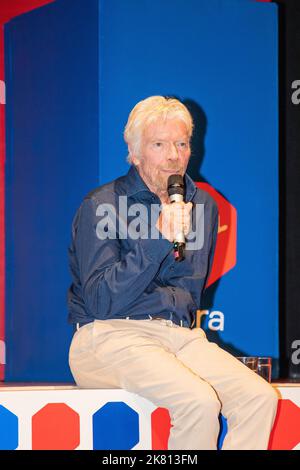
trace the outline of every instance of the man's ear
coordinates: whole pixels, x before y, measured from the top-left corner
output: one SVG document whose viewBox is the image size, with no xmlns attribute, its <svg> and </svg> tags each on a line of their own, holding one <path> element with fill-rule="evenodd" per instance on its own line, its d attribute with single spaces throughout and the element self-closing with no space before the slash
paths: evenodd
<svg viewBox="0 0 300 470">
<path fill-rule="evenodd" d="M 140 165 L 139 164 L 139 160 L 135 153 L 135 152 L 132 146 L 130 145 L 129 144 L 128 148 L 131 158 L 131 162 L 136 166 Z"/>
<path fill-rule="evenodd" d="M 132 163 L 136 166 L 138 166 L 140 162 L 140 160 L 134 155 L 132 155 L 131 158 Z"/>
</svg>

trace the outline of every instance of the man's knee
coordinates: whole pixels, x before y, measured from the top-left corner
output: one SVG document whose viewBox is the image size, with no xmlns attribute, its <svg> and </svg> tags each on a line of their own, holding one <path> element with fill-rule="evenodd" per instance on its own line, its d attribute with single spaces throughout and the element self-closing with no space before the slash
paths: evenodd
<svg viewBox="0 0 300 470">
<path fill-rule="evenodd" d="M 199 387 L 195 387 L 187 392 L 184 399 L 182 403 L 184 408 L 194 413 L 199 416 L 200 415 L 206 416 L 207 415 L 213 415 L 218 416 L 221 408 L 221 404 L 214 390 L 207 384 L 202 385 Z"/>
<path fill-rule="evenodd" d="M 275 409 L 275 407 L 277 408 L 278 401 L 278 397 L 277 393 L 273 387 L 270 384 L 266 383 L 258 392 L 258 396 L 266 403 L 267 403 L 271 406 L 272 404 Z"/>
<path fill-rule="evenodd" d="M 267 382 L 263 379 L 259 378 L 261 380 L 256 380 L 253 384 L 249 386 L 250 399 L 257 403 L 261 404 L 262 407 L 267 406 L 274 409 L 276 412 L 278 401 L 278 397 L 277 393 L 273 387 Z"/>
</svg>

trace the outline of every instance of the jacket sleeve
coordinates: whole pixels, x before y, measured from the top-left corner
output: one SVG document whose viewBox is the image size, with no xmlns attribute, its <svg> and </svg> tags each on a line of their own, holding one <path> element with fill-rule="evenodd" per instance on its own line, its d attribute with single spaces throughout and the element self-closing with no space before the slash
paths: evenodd
<svg viewBox="0 0 300 470">
<path fill-rule="evenodd" d="M 102 239 L 97 235 L 97 225 L 100 219 L 96 214 L 98 203 L 91 198 L 84 200 L 79 210 L 76 229 L 73 229 L 73 240 L 78 266 L 83 299 L 90 314 L 96 319 L 108 319 L 116 316 L 118 312 L 134 301 L 142 294 L 158 272 L 161 263 L 172 248 L 172 244 L 164 238 L 156 239 L 139 239 L 134 242 L 132 250 L 124 254 L 121 249 L 121 242 L 118 237 Z"/>
<path fill-rule="evenodd" d="M 208 269 L 206 279 L 206 283 L 209 278 L 212 268 L 214 257 L 216 247 L 218 230 L 219 219 L 218 214 L 218 209 L 216 205 L 214 205 L 214 211 L 212 219 L 212 220 L 211 241 L 209 254 Z"/>
</svg>

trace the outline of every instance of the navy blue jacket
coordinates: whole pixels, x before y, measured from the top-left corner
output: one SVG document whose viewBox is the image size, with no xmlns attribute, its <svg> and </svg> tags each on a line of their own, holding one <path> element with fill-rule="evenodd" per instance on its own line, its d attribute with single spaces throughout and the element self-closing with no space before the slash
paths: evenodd
<svg viewBox="0 0 300 470">
<path fill-rule="evenodd" d="M 119 196 L 127 196 L 127 206 L 135 209 L 134 203 L 142 203 L 150 220 L 151 204 L 160 204 L 159 198 L 149 190 L 133 165 L 127 174 L 90 192 L 84 199 L 74 218 L 72 226 L 72 239 L 69 249 L 70 268 L 73 281 L 68 291 L 69 322 L 83 324 L 99 319 L 103 320 L 124 318 L 139 319 L 162 317 L 191 328 L 195 322 L 196 310 L 200 308 L 202 294 L 211 268 L 216 241 L 218 226 L 218 212 L 216 204 L 209 194 L 197 188 L 189 176 L 185 175 L 186 194 L 185 202 L 193 201 L 193 214 L 196 209 L 196 204 L 200 204 L 203 210 L 201 221 L 204 235 L 202 248 L 186 250 L 184 260 L 180 262 L 175 261 L 173 253 L 173 245 L 158 232 L 152 224 L 152 233 L 157 238 L 153 239 L 141 235 L 138 239 L 127 238 L 124 230 L 138 217 L 139 213 L 129 216 L 127 222 L 119 210 Z M 108 219 L 107 212 L 103 211 L 106 207 L 115 209 L 116 217 L 110 215 L 109 227 L 112 234 L 115 230 L 116 237 L 106 239 L 103 235 L 103 225 L 107 225 Z M 151 229 L 150 221 L 147 227 Z"/>
</svg>

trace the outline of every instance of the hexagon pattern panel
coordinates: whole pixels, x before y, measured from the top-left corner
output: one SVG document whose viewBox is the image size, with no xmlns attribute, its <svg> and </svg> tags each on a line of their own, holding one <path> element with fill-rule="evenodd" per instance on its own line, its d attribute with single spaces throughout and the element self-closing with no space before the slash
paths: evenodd
<svg viewBox="0 0 300 470">
<path fill-rule="evenodd" d="M 89 449 L 108 450 L 137 450 L 141 449 L 166 450 L 171 424 L 168 410 L 154 406 L 151 402 L 135 394 L 122 390 L 85 390 L 74 387 L 67 389 L 53 386 L 42 389 L 4 388 L 0 391 L 0 450 L 24 449 L 57 450 Z M 276 387 L 281 398 L 269 445 L 269 449 L 300 449 L 300 386 L 287 386 Z M 219 449 L 221 447 L 227 428 L 226 420 L 220 415 Z"/>
</svg>

